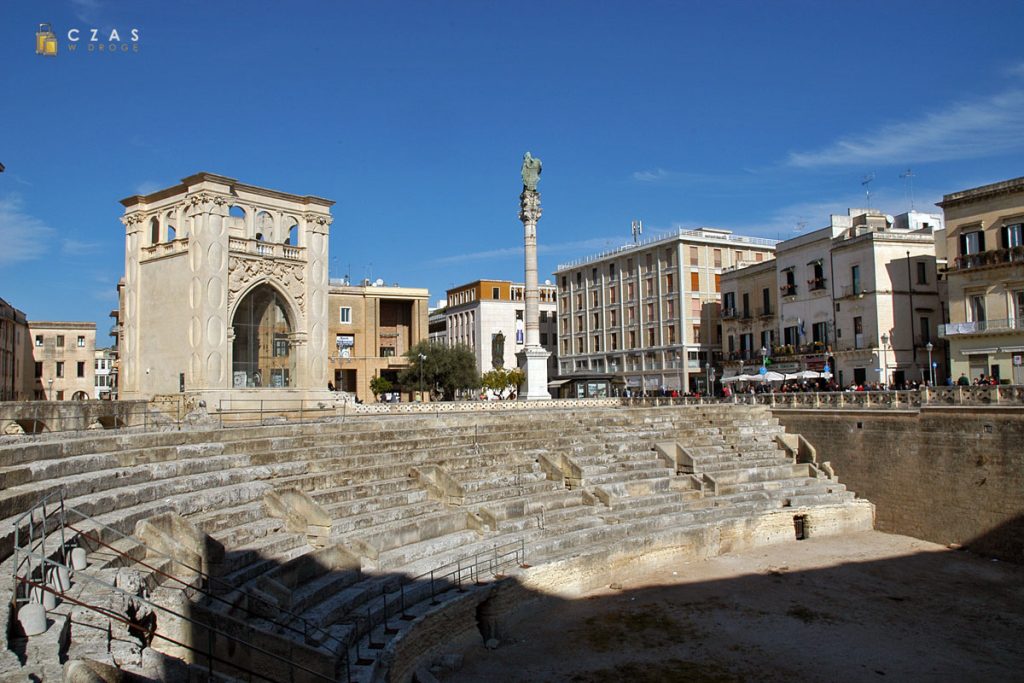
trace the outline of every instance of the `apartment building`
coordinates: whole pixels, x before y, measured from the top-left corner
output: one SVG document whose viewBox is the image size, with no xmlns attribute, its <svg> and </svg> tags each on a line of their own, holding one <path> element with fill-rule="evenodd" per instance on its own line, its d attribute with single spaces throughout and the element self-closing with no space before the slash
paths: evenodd
<svg viewBox="0 0 1024 683">
<path fill-rule="evenodd" d="M 558 287 L 558 386 L 561 396 L 592 396 L 664 389 L 684 392 L 705 390 L 706 365 L 721 346 L 718 310 L 720 303 L 720 280 L 723 270 L 743 264 L 754 264 L 773 258 L 775 240 L 735 235 L 729 230 L 702 228 L 694 230 L 678 230 L 669 235 L 630 245 L 559 266 L 555 273 Z"/>
<path fill-rule="evenodd" d="M 732 267 L 724 269 L 721 279 L 722 299 L 721 314 L 723 361 L 733 366 L 734 362 L 746 363 L 751 366 L 737 369 L 753 372 L 760 365 L 762 357 L 771 356 L 777 343 L 778 333 L 777 319 L 779 294 L 775 259 L 771 259 L 743 267 Z"/>
<path fill-rule="evenodd" d="M 25 400 L 33 396 L 25 394 L 22 378 L 25 372 L 25 351 L 28 335 L 28 324 L 24 313 L 0 298 L 0 401 Z"/>
<path fill-rule="evenodd" d="M 71 400 L 86 400 L 93 397 L 95 385 L 95 323 L 76 322 L 28 321 L 28 342 L 25 346 L 26 368 L 32 367 L 32 373 L 25 372 L 23 376 L 23 391 L 33 399 L 54 401 Z"/>
<path fill-rule="evenodd" d="M 449 345 L 461 344 L 470 348 L 476 356 L 478 371 L 483 373 L 499 367 L 508 369 L 519 367 L 516 355 L 525 347 L 525 284 L 504 280 L 478 280 L 447 290 L 447 305 L 444 310 L 444 338 Z M 556 365 L 557 323 L 556 287 L 548 282 L 539 285 L 539 309 L 540 343 L 550 354 L 548 362 L 549 377 L 553 375 Z M 439 319 L 435 327 L 441 332 Z"/>
<path fill-rule="evenodd" d="M 331 281 L 329 289 L 329 337 L 332 341 L 328 361 L 333 386 L 338 390 L 354 393 L 359 400 L 368 402 L 374 400 L 369 384 L 374 377 L 380 376 L 397 385 L 397 375 L 411 364 L 405 355 L 410 348 L 427 336 L 428 289 L 387 286 L 381 280 L 352 285 L 343 280 Z M 403 400 L 412 400 L 414 392 L 406 391 Z"/>
<path fill-rule="evenodd" d="M 938 332 L 949 344 L 951 375 L 955 379 L 964 374 L 974 379 L 983 374 L 1016 384 L 1024 384 L 1024 176 L 949 194 L 938 205 L 943 209 L 946 223 L 946 248 L 950 259 L 946 271 L 948 291 L 948 322 Z"/>
<path fill-rule="evenodd" d="M 774 370 L 782 373 L 828 369 L 841 384 L 873 382 L 900 385 L 909 380 L 931 380 L 935 363 L 934 380 L 944 379 L 944 351 L 934 334 L 942 317 L 941 295 L 944 285 L 939 276 L 934 240 L 943 238 L 943 221 L 940 215 L 911 212 L 894 217 L 876 210 L 851 208 L 846 215 L 831 215 L 829 226 L 779 243 L 771 264 L 749 266 L 723 275 L 723 355 L 726 375 L 755 372 L 767 356 Z"/>
</svg>

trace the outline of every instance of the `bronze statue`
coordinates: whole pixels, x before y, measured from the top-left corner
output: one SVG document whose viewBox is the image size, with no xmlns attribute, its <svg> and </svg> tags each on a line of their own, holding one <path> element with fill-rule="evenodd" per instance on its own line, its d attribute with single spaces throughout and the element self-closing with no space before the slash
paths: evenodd
<svg viewBox="0 0 1024 683">
<path fill-rule="evenodd" d="M 532 191 L 536 191 L 542 169 L 542 163 L 540 159 L 532 156 L 528 150 L 524 156 L 521 172 L 523 181 L 524 190 Z"/>
</svg>

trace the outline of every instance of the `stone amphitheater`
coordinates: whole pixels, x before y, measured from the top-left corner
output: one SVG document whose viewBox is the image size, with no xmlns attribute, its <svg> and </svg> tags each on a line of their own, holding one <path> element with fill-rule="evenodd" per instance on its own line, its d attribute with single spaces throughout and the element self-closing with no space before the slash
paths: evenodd
<svg viewBox="0 0 1024 683">
<path fill-rule="evenodd" d="M 11 681 L 215 680 L 326 681 L 427 680 L 424 667 L 451 638 L 473 632 L 497 645 L 501 622 L 537 594 L 572 595 L 607 582 L 616 569 L 668 555 L 699 559 L 746 548 L 872 529 L 874 507 L 845 488 L 802 436 L 787 434 L 765 406 L 726 405 L 569 407 L 554 402 L 537 408 L 484 412 L 349 416 L 304 423 L 11 437 L 0 445 L 0 557 L 13 583 L 4 583 L 8 646 L 0 651 L 0 676 Z"/>
</svg>

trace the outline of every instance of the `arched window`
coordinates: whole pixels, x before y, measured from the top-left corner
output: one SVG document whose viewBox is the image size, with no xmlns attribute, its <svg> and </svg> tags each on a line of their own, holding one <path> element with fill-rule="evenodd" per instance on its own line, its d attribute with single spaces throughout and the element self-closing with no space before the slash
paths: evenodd
<svg viewBox="0 0 1024 683">
<path fill-rule="evenodd" d="M 299 232 L 298 221 L 292 217 L 287 217 L 285 224 L 288 226 L 285 235 L 284 244 L 292 246 L 298 246 L 298 230 Z"/>
<path fill-rule="evenodd" d="M 260 211 L 255 218 L 255 229 L 257 233 L 257 239 L 265 239 L 272 242 L 275 241 L 274 236 L 274 220 L 272 215 L 266 211 Z M 259 237 L 260 233 L 265 237 Z"/>
<path fill-rule="evenodd" d="M 155 217 L 153 217 L 150 222 L 150 245 L 155 245 L 159 243 L 160 239 L 160 229 L 159 220 Z"/>
<path fill-rule="evenodd" d="M 176 226 L 177 220 L 176 215 L 176 211 L 172 209 L 166 213 L 164 222 L 166 226 L 166 241 L 173 241 L 176 237 Z"/>
<path fill-rule="evenodd" d="M 235 335 L 233 346 L 233 387 L 251 387 L 282 388 L 292 386 L 295 372 L 295 355 L 290 342 L 292 324 L 289 318 L 287 301 L 271 285 L 263 284 L 254 289 L 241 300 L 235 312 L 232 323 Z"/>
<path fill-rule="evenodd" d="M 89 396 L 86 392 L 82 391 L 76 391 L 72 396 L 72 400 L 81 401 L 88 400 Z"/>
</svg>

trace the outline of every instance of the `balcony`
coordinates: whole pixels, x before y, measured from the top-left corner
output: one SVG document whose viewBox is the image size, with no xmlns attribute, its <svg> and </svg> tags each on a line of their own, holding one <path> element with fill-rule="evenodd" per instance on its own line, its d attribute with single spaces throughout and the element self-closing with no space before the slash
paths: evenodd
<svg viewBox="0 0 1024 683">
<path fill-rule="evenodd" d="M 781 296 L 785 297 L 788 296 L 795 296 L 797 293 L 797 286 L 794 284 L 785 284 L 780 287 Z"/>
<path fill-rule="evenodd" d="M 775 310 L 771 307 L 762 307 L 757 309 L 757 313 L 758 317 L 773 317 L 775 314 Z"/>
<path fill-rule="evenodd" d="M 840 298 L 845 298 L 858 297 L 862 296 L 866 293 L 860 285 L 854 285 L 843 285 L 840 290 Z"/>
<path fill-rule="evenodd" d="M 269 258 L 280 258 L 294 260 L 305 260 L 305 248 L 284 244 L 267 242 L 260 240 L 251 239 L 229 238 L 229 248 L 231 252 L 251 254 Z"/>
<path fill-rule="evenodd" d="M 1024 331 L 1024 318 L 1016 319 L 996 319 L 992 320 L 952 323 L 940 325 L 938 330 L 940 339 L 957 336 L 1012 333 L 1018 331 Z"/>
<path fill-rule="evenodd" d="M 984 251 L 979 253 L 963 255 L 956 258 L 951 267 L 947 268 L 947 271 L 967 270 L 1000 266 L 1015 263 L 1024 263 L 1024 246 L 1016 246 L 1008 248 Z"/>
<path fill-rule="evenodd" d="M 810 291 L 821 291 L 826 289 L 827 278 L 816 278 L 807 280 L 808 287 Z"/>
<path fill-rule="evenodd" d="M 722 308 L 721 313 L 721 319 L 725 320 L 728 319 L 733 319 L 737 317 L 737 309 L 729 307 L 731 308 Z"/>
</svg>

